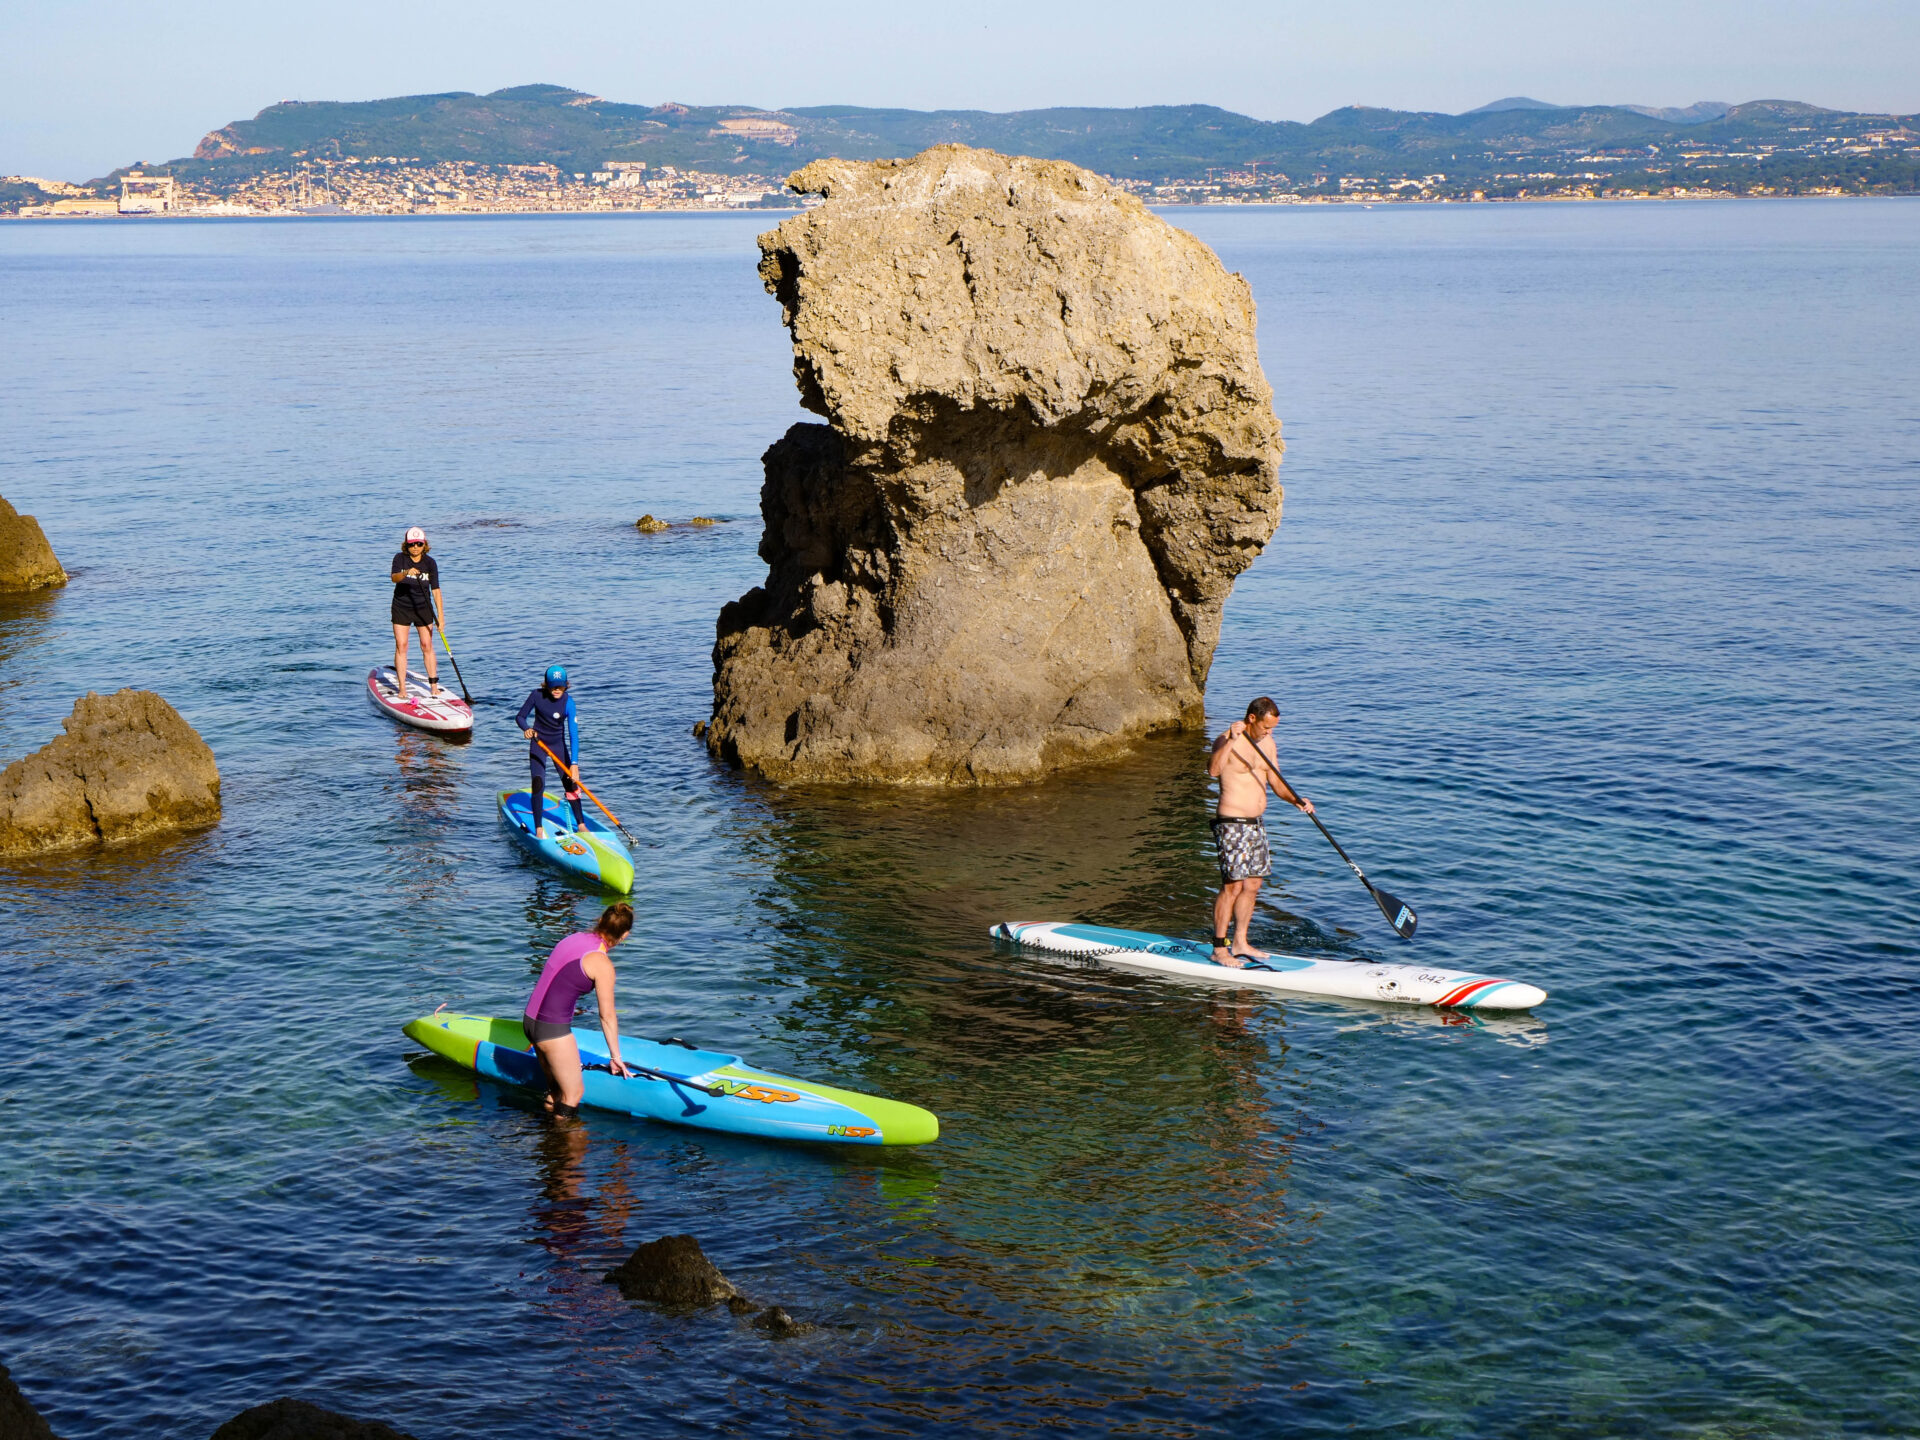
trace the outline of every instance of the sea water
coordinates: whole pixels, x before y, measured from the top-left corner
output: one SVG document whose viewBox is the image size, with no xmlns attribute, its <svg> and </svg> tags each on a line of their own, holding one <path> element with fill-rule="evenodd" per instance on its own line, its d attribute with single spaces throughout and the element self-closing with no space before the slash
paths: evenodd
<svg viewBox="0 0 1920 1440">
<path fill-rule="evenodd" d="M 953 795 L 780 791 L 716 766 L 699 743 L 717 609 L 759 581 L 758 454 L 801 416 L 777 309 L 756 278 L 755 217 L 11 224 L 0 229 L 0 493 L 43 522 L 72 583 L 0 606 L 0 756 L 38 748 L 82 692 L 146 686 L 177 705 L 219 757 L 225 816 L 198 836 L 0 867 L 0 1358 L 63 1436 L 200 1438 L 240 1408 L 292 1393 L 432 1439 L 480 1434 L 1752 1436 L 1897 1435 L 1920 1431 L 1920 985 L 1919 202 L 1792 202 L 1172 211 L 1250 281 L 1287 446 L 1285 523 L 1231 596 L 1208 696 L 1216 727 L 1262 692 L 1280 702 L 1283 767 L 1358 861 L 1422 917 L 1403 944 L 1310 824 L 1288 812 L 1254 938 L 1277 949 L 1507 974 L 1553 992 L 1536 1015 L 1497 1020 L 1188 988 L 1004 951 L 986 937 L 1000 919 L 1078 918 L 1201 936 L 1213 885 L 1201 736 L 1161 738 L 1127 760 L 1019 790 Z M 558 1131 L 519 1096 L 424 1057 L 398 1027 L 434 1007 L 516 1014 L 547 949 L 604 903 L 508 844 L 492 797 L 525 777 L 510 712 L 551 662 L 576 676 L 586 782 L 643 838 L 634 940 L 619 952 L 621 1025 L 933 1108 L 945 1132 L 921 1152 L 795 1150 L 598 1115 Z M 405 525 L 429 530 L 478 727 L 468 747 L 394 727 L 363 696 L 365 672 L 390 657 L 388 561 Z M 818 1327 L 781 1342 L 720 1311 L 681 1316 L 627 1303 L 601 1276 L 639 1241 L 688 1232 L 744 1291 Z M 636 533 L 640 513 L 714 525 Z"/>
</svg>

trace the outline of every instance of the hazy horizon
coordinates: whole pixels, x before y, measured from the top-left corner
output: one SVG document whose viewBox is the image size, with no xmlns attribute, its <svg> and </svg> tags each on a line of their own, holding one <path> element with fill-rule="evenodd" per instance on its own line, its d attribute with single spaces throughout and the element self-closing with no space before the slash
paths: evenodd
<svg viewBox="0 0 1920 1440">
<path fill-rule="evenodd" d="M 1920 52 L 1920 9 L 1882 0 L 1816 5 L 1705 0 L 1681 13 L 1647 0 L 1601 0 L 1581 6 L 1500 0 L 1442 17 L 1408 0 L 1385 0 L 1361 17 L 1233 0 L 1185 10 L 1176 29 L 1164 9 L 1131 0 L 1038 4 L 988 0 L 963 14 L 911 15 L 865 0 L 826 0 L 797 27 L 790 8 L 744 0 L 722 12 L 687 14 L 663 6 L 563 0 L 537 14 L 496 0 L 477 0 L 456 16 L 436 5 L 342 0 L 321 21 L 221 0 L 200 0 L 157 12 L 125 0 L 28 0 L 0 14 L 0 172 L 79 180 L 141 158 L 155 163 L 190 153 L 204 133 L 284 99 L 353 100 L 553 82 L 628 103 L 736 104 L 780 108 L 833 104 L 912 109 L 1012 110 L 1206 103 L 1265 120 L 1308 121 L 1347 104 L 1459 113 L 1514 95 L 1560 104 L 1688 105 L 1700 101 L 1796 100 L 1845 111 L 1905 114 L 1920 110 L 1920 73 L 1904 58 Z"/>
</svg>

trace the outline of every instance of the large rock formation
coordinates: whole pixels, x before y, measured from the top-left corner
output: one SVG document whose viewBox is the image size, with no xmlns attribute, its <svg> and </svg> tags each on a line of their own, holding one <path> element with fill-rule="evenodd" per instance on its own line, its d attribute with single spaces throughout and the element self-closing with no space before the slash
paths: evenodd
<svg viewBox="0 0 1920 1440">
<path fill-rule="evenodd" d="M 906 161 L 812 163 L 789 178 L 792 190 L 825 194 L 827 202 L 761 237 L 762 275 L 791 328 L 801 401 L 831 423 L 796 425 L 764 455 L 765 584 L 725 607 L 719 620 L 711 749 L 777 780 L 983 784 L 1024 780 L 1114 748 L 1147 731 L 1201 724 L 1203 690 L 1231 583 L 1269 540 L 1280 518 L 1280 431 L 1257 357 L 1250 291 L 1206 247 L 1090 173 L 1068 165 L 943 145 Z"/>
<path fill-rule="evenodd" d="M 0 496 L 0 591 L 23 591 L 64 584 L 68 578 L 39 525 L 33 516 L 19 514 L 9 502 Z"/>
<path fill-rule="evenodd" d="M 124 688 L 111 696 L 85 695 L 62 724 L 66 733 L 0 772 L 0 854 L 55 850 L 99 841 L 114 842 L 214 822 L 220 816 L 219 775 L 212 751 L 193 729 L 160 695 Z"/>
</svg>

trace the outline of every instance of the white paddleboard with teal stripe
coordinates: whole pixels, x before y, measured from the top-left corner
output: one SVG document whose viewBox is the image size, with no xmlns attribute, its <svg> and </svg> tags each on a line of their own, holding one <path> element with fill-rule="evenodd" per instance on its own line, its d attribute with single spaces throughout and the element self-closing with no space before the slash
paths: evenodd
<svg viewBox="0 0 1920 1440">
<path fill-rule="evenodd" d="M 1214 963 L 1208 943 L 1096 925 L 1043 922 L 1005 922 L 991 929 L 993 937 L 1053 956 L 1139 972 L 1224 985 L 1370 1001 L 1480 1010 L 1526 1011 L 1547 1001 L 1547 992 L 1531 984 L 1480 974 L 1449 971 L 1408 964 L 1307 958 L 1276 954 L 1238 969 Z"/>
</svg>

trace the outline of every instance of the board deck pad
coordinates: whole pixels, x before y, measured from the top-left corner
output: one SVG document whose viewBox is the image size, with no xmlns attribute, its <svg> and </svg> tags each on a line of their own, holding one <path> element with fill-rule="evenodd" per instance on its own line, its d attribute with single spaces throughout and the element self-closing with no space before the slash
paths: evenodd
<svg viewBox="0 0 1920 1440">
<path fill-rule="evenodd" d="M 859 1145 L 899 1146 L 929 1143 L 939 1137 L 938 1117 L 917 1106 L 755 1069 L 732 1054 L 622 1036 L 620 1045 L 623 1062 L 655 1073 L 621 1077 L 605 1069 L 610 1054 L 602 1033 L 576 1026 L 573 1034 L 587 1069 L 583 1104 L 596 1108 L 703 1129 L 782 1140 Z M 450 1061 L 505 1084 L 545 1090 L 545 1077 L 518 1020 L 441 1012 L 408 1022 L 403 1033 Z"/>
<path fill-rule="evenodd" d="M 433 697 L 427 676 L 408 670 L 409 695 L 405 701 L 400 700 L 395 668 L 390 665 L 374 668 L 367 677 L 368 695 L 375 707 L 394 719 L 417 728 L 440 733 L 471 733 L 473 723 L 471 708 L 461 699 L 450 694 Z"/>
<path fill-rule="evenodd" d="M 1063 959 L 1216 984 L 1389 1003 L 1484 1010 L 1528 1010 L 1547 1001 L 1547 992 L 1533 985 L 1498 977 L 1399 963 L 1324 959 L 1276 954 L 1238 969 L 1214 963 L 1209 943 L 1092 924 L 1009 921 L 991 928 L 992 937 Z"/>
<path fill-rule="evenodd" d="M 500 792 L 498 800 L 500 819 L 518 846 L 548 863 L 592 881 L 619 894 L 631 894 L 634 877 L 632 852 L 618 832 L 588 813 L 584 830 L 576 827 L 571 807 L 562 796 L 547 790 L 543 795 L 544 839 L 533 834 L 531 793 L 527 788 Z"/>
</svg>

